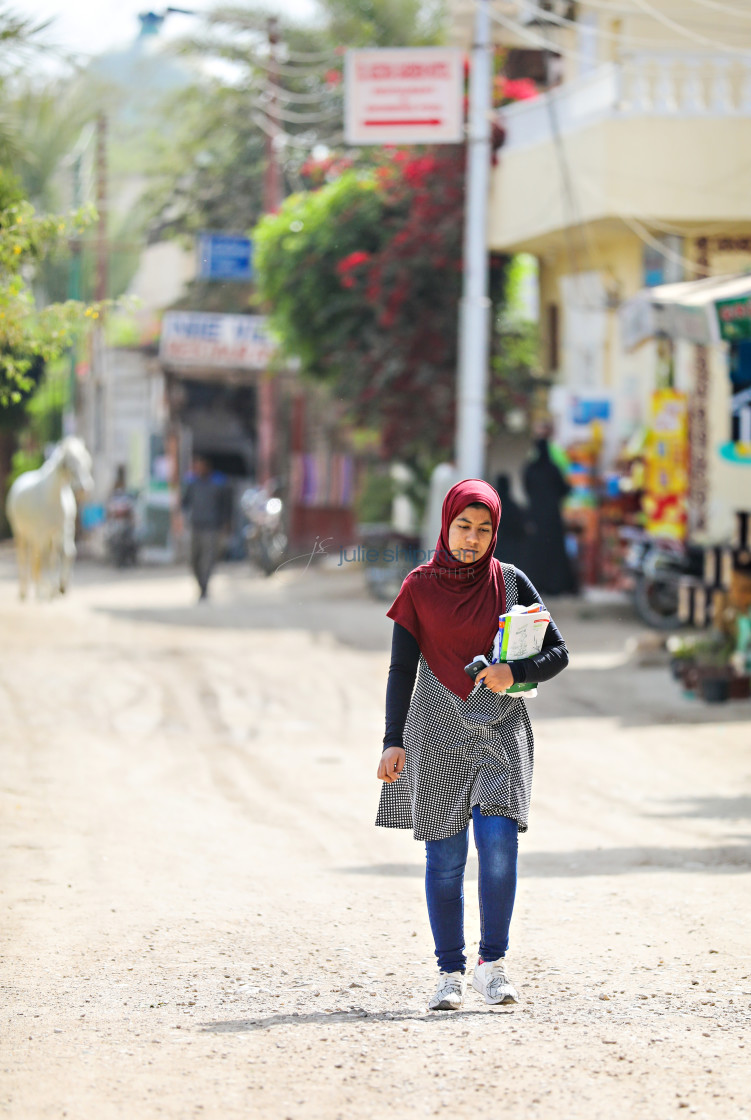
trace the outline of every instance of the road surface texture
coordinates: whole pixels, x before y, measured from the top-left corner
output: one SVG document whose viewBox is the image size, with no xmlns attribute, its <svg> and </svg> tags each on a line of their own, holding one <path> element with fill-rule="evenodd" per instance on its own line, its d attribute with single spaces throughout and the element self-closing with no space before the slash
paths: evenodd
<svg viewBox="0 0 751 1120">
<path fill-rule="evenodd" d="M 0 1113 L 14 1118 L 342 1120 L 358 1117 L 583 1118 L 751 1117 L 751 704 L 708 707 L 683 697 L 663 665 L 645 665 L 628 650 L 644 632 L 627 612 L 557 603 L 554 611 L 572 651 L 571 667 L 532 701 L 537 757 L 530 831 L 521 840 L 521 878 L 509 957 L 521 1000 L 516 1008 L 490 1009 L 471 991 L 460 1014 L 426 1012 L 435 972 L 423 895 L 423 851 L 410 834 L 373 828 L 390 628 L 383 605 L 366 598 L 361 573 L 343 568 L 283 572 L 266 581 L 236 565 L 217 574 L 210 603 L 195 605 L 192 581 L 180 570 L 116 573 L 80 564 L 67 600 L 18 603 L 9 554 L 0 557 L 0 725 L 2 729 L 2 1025 Z M 476 864 L 468 873 L 468 946 L 477 943 Z"/>
</svg>

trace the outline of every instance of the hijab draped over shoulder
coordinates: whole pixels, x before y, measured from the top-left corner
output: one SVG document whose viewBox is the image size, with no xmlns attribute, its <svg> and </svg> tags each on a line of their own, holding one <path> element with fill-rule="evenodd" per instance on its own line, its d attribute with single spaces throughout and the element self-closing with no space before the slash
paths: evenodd
<svg viewBox="0 0 751 1120">
<path fill-rule="evenodd" d="M 492 486 L 480 479 L 469 479 L 458 483 L 449 490 L 443 502 L 441 531 L 434 554 L 429 561 L 410 572 L 387 615 L 413 634 L 432 673 L 451 691 L 463 700 L 469 696 L 474 684 L 463 669 L 476 655 L 488 653 L 498 627 L 498 616 L 505 612 L 506 596 L 501 564 L 494 556 L 501 513 L 501 501 Z M 476 562 L 465 563 L 452 556 L 449 547 L 449 526 L 472 503 L 480 503 L 488 508 L 492 527 L 492 539 L 484 555 Z"/>
</svg>

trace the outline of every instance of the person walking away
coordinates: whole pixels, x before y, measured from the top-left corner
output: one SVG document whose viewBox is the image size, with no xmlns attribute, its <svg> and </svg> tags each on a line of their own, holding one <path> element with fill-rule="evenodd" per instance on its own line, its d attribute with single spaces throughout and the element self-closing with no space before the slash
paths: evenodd
<svg viewBox="0 0 751 1120">
<path fill-rule="evenodd" d="M 566 549 L 564 525 L 560 505 L 571 490 L 558 467 L 552 460 L 547 438 L 536 439 L 534 458 L 525 466 L 523 479 L 533 531 L 527 569 L 533 584 L 545 595 L 575 594 L 578 590 L 576 574 Z"/>
<path fill-rule="evenodd" d="M 532 529 L 529 523 L 528 511 L 512 497 L 509 475 L 499 474 L 495 481 L 495 488 L 500 498 L 503 511 L 503 525 L 499 527 L 497 543 L 494 555 L 499 560 L 526 571 L 527 565 L 528 543 L 531 538 Z"/>
<path fill-rule="evenodd" d="M 376 825 L 410 830 L 426 846 L 426 900 L 439 971 L 438 986 L 428 1005 L 433 1010 L 457 1010 L 462 1006 L 466 992 L 463 885 L 470 820 L 478 853 L 481 938 L 472 984 L 488 1004 L 512 1003 L 518 998 L 506 967 L 510 924 L 516 891 L 518 833 L 527 831 L 533 762 L 533 734 L 523 694 L 505 694 L 513 682 L 547 682 L 568 664 L 567 648 L 554 622 L 548 624 L 541 653 L 529 659 L 491 665 L 480 672 L 477 687 L 464 670 L 479 654 L 490 656 L 500 616 L 515 605 L 543 604 L 524 572 L 493 557 L 502 507 L 496 491 L 483 480 L 469 479 L 454 485 L 444 499 L 440 537 L 432 559 L 409 573 L 387 615 L 395 622 L 386 698 L 386 734 L 377 776 L 383 781 Z"/>
<path fill-rule="evenodd" d="M 212 471 L 210 463 L 205 457 L 195 456 L 193 462 L 193 469 L 183 496 L 182 507 L 189 519 L 191 530 L 191 567 L 199 587 L 199 601 L 207 600 L 209 582 L 218 558 L 221 536 L 228 531 L 231 518 L 231 492 L 222 475 Z"/>
</svg>

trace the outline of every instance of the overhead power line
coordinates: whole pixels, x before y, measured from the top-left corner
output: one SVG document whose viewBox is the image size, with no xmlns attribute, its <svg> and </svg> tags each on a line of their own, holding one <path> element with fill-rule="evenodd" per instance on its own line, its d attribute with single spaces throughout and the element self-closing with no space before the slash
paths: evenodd
<svg viewBox="0 0 751 1120">
<path fill-rule="evenodd" d="M 293 102 L 303 104 L 319 103 L 328 99 L 333 100 L 337 87 L 328 87 L 315 92 L 299 93 L 289 90 L 274 83 L 268 79 L 262 87 L 258 86 L 250 87 L 267 90 L 274 96 L 285 102 Z"/>
<path fill-rule="evenodd" d="M 751 58 L 751 49 L 734 47 L 729 44 L 712 39 L 697 32 L 692 31 L 684 25 L 665 15 L 646 0 L 633 0 L 639 10 L 653 19 L 684 37 L 703 46 L 708 46 L 721 51 L 735 54 L 747 58 Z"/>
<path fill-rule="evenodd" d="M 649 233 L 648 229 L 635 218 L 620 213 L 615 215 L 645 244 L 653 249 L 665 259 L 679 264 L 686 270 L 705 277 L 715 277 L 727 275 L 727 270 L 713 270 L 671 249 Z"/>
<path fill-rule="evenodd" d="M 496 11 L 491 7 L 489 11 L 491 18 L 538 49 L 543 49 L 555 54 L 573 58 L 580 61 L 590 61 L 585 55 L 578 51 L 560 46 L 552 40 L 515 22 L 511 19 Z"/>
<path fill-rule="evenodd" d="M 745 19 L 751 19 L 751 11 L 744 10 L 721 3 L 717 0 L 689 0 L 694 3 L 704 8 L 722 12 L 737 17 Z"/>
<path fill-rule="evenodd" d="M 651 233 L 644 222 L 678 236 L 685 240 L 691 236 L 681 227 L 668 227 L 650 217 L 643 220 L 619 210 L 611 205 L 610 212 L 637 236 L 640 241 L 654 250 L 665 259 L 681 265 L 686 271 L 709 276 L 719 276 L 726 275 L 726 270 L 712 270 L 667 246 Z M 581 175 L 578 183 L 598 204 L 604 198 L 604 192 Z"/>
<path fill-rule="evenodd" d="M 254 102 L 255 106 L 273 120 L 280 120 L 295 124 L 319 123 L 330 119 L 335 116 L 341 116 L 342 110 L 340 105 L 332 106 L 329 110 L 313 113 L 300 113 L 284 109 L 270 101 L 259 99 Z"/>
<path fill-rule="evenodd" d="M 631 15 L 644 14 L 658 22 L 670 27 L 691 40 L 714 49 L 751 58 L 751 48 L 740 48 L 707 37 L 663 15 L 644 0 L 632 0 L 638 8 L 620 9 L 621 14 Z M 491 17 L 531 43 L 535 42 L 532 35 L 546 48 L 569 57 L 580 59 L 584 57 L 580 52 L 560 46 L 540 33 L 505 16 L 491 8 Z M 533 0 L 517 0 L 520 6 L 538 16 L 548 24 L 564 28 L 582 29 L 581 21 L 571 20 L 542 8 Z M 654 39 L 635 36 L 622 32 L 613 32 L 603 28 L 586 25 L 586 30 L 601 38 L 626 44 L 658 49 Z M 593 0 L 580 0 L 588 7 L 616 14 L 610 5 L 597 3 Z M 709 3 L 711 0 L 691 0 L 695 3 Z M 751 12 L 744 14 L 751 19 Z"/>
<path fill-rule="evenodd" d="M 295 51 L 285 46 L 283 52 L 285 61 L 289 61 L 301 63 L 314 63 L 333 62 L 337 60 L 338 56 L 336 51 L 308 52 Z"/>
<path fill-rule="evenodd" d="M 585 28 L 587 32 L 595 34 L 599 38 L 642 46 L 654 46 L 654 40 L 630 35 L 620 32 L 609 31 L 603 28 L 592 26 L 588 24 L 584 25 L 579 21 L 568 19 L 541 7 L 532 0 L 517 0 L 520 6 L 544 19 L 546 23 L 551 23 L 557 26 L 572 28 L 578 30 Z"/>
<path fill-rule="evenodd" d="M 282 148 L 289 146 L 302 149 L 311 150 L 321 144 L 330 145 L 339 143 L 344 137 L 341 131 L 322 136 L 318 131 L 312 134 L 304 133 L 292 135 L 288 133 L 279 131 L 262 113 L 253 112 L 252 119 L 262 132 L 273 140 L 280 139 Z"/>
<path fill-rule="evenodd" d="M 316 76 L 320 79 L 321 74 L 320 65 L 306 65 L 292 66 L 256 55 L 253 59 L 253 64 L 276 75 L 281 75 L 298 78 L 312 75 Z"/>
</svg>

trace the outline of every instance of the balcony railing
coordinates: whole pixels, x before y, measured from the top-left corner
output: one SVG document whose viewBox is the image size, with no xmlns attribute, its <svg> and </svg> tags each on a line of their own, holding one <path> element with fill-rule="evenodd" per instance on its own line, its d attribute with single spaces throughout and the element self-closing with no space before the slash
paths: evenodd
<svg viewBox="0 0 751 1120">
<path fill-rule="evenodd" d="M 570 81 L 535 99 L 504 108 L 499 113 L 507 132 L 505 150 L 528 147 L 549 140 L 556 129 L 563 135 L 607 118 L 643 116 L 672 117 L 751 116 L 751 61 L 705 54 L 637 52 L 623 55 L 620 62 L 604 64 L 585 77 Z"/>
</svg>

